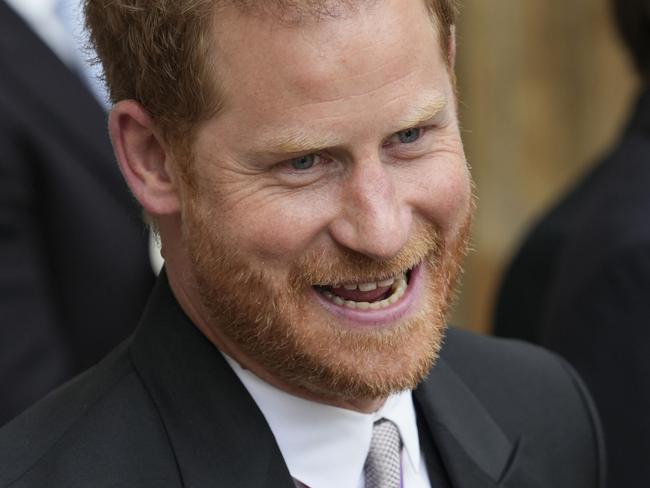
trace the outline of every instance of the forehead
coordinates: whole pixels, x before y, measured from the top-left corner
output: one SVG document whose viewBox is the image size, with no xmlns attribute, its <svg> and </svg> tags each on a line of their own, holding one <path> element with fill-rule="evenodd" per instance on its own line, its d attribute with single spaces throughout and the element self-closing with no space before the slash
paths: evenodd
<svg viewBox="0 0 650 488">
<path fill-rule="evenodd" d="M 421 94 L 425 104 L 437 96 L 443 96 L 448 80 L 447 66 L 442 57 L 434 25 L 422 0 L 381 0 L 363 3 L 354 9 L 344 10 L 332 16 L 307 17 L 299 22 L 281 22 L 272 16 L 252 15 L 232 10 L 221 11 L 214 22 L 215 60 L 220 95 L 223 100 L 223 118 L 234 117 L 260 128 L 302 118 L 320 119 L 347 118 L 374 110 L 386 110 L 403 105 L 407 98 Z"/>
</svg>

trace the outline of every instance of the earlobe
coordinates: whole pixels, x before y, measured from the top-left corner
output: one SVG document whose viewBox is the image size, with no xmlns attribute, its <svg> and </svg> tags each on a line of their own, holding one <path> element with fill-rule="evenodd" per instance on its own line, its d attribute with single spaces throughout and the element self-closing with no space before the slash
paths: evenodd
<svg viewBox="0 0 650 488">
<path fill-rule="evenodd" d="M 178 180 L 169 162 L 170 158 L 151 118 L 140 104 L 133 100 L 122 100 L 115 105 L 109 117 L 109 129 L 116 157 L 121 171 L 133 194 L 147 212 L 154 216 L 168 215 L 180 211 Z"/>
</svg>

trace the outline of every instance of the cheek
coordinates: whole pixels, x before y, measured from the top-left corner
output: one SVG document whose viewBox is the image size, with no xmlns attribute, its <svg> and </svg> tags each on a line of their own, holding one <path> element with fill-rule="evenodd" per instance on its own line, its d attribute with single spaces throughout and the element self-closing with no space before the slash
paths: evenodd
<svg viewBox="0 0 650 488">
<path fill-rule="evenodd" d="M 276 263 L 291 263 L 309 249 L 327 227 L 328 219 L 328 207 L 322 197 L 305 192 L 261 196 L 232 209 L 226 219 L 235 225 L 230 226 L 233 244 L 250 256 L 264 262 L 266 266 Z"/>
<path fill-rule="evenodd" d="M 413 195 L 412 205 L 416 211 L 429 221 L 433 223 L 444 233 L 448 234 L 456 232 L 464 223 L 471 209 L 471 178 L 464 158 L 460 156 L 445 158 L 440 158 L 433 164 L 428 165 L 425 171 L 422 171 L 419 178 L 413 182 L 411 188 L 417 188 L 411 194 Z"/>
</svg>

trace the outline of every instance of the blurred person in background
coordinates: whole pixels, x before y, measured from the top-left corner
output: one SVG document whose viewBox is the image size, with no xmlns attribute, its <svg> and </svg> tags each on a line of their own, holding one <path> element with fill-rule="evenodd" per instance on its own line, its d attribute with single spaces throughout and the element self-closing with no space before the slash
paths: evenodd
<svg viewBox="0 0 650 488">
<path fill-rule="evenodd" d="M 72 0 L 0 0 L 0 426 L 55 387 L 96 362 L 133 330 L 154 279 L 149 262 L 147 237 L 136 206 L 116 168 L 107 130 L 106 98 L 80 51 L 79 5 Z"/>
<path fill-rule="evenodd" d="M 612 5 L 621 35 L 634 61 L 643 86 L 628 124 L 616 145 L 530 232 L 506 273 L 498 298 L 493 332 L 500 336 L 521 338 L 550 348 L 565 356 L 580 372 L 594 396 L 603 421 L 608 449 L 610 486 L 650 486 L 650 89 L 650 0 L 613 0 Z"/>
</svg>

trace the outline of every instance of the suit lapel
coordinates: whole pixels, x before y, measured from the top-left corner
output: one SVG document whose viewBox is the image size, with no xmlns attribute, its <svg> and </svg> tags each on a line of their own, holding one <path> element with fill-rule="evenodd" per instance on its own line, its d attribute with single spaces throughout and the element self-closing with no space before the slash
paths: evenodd
<svg viewBox="0 0 650 488">
<path fill-rule="evenodd" d="M 263 416 L 248 393 L 217 350 L 196 328 L 185 315 L 173 296 L 163 272 L 157 284 L 131 348 L 132 359 L 161 416 L 177 460 L 184 486 L 195 488 L 222 486 L 235 486 L 243 488 L 276 487 L 293 488 L 294 484 L 271 432 Z"/>
<path fill-rule="evenodd" d="M 448 363 L 441 358 L 425 382 L 418 387 L 414 396 L 437 448 L 450 480 L 454 488 L 493 488 L 500 487 L 535 488 L 540 487 L 527 456 L 524 439 L 520 438 L 512 442 L 505 434 L 474 395 L 454 372 Z"/>
</svg>

